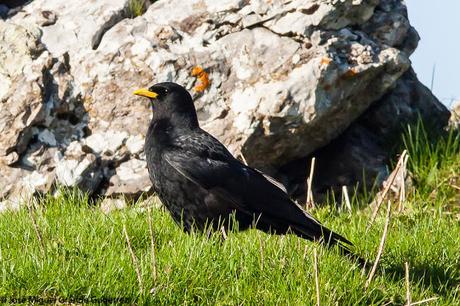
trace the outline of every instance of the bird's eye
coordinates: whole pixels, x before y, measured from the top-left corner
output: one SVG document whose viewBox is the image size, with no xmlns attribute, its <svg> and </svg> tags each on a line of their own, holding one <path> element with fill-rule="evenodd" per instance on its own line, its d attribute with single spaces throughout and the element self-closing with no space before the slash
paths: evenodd
<svg viewBox="0 0 460 306">
<path fill-rule="evenodd" d="M 164 96 L 168 93 L 168 89 L 163 87 L 158 87 L 160 88 L 156 88 L 155 90 L 160 96 Z"/>
<path fill-rule="evenodd" d="M 160 97 L 164 96 L 169 93 L 169 90 L 167 88 L 158 86 L 154 86 L 149 89 L 149 90 L 156 93 Z"/>
</svg>

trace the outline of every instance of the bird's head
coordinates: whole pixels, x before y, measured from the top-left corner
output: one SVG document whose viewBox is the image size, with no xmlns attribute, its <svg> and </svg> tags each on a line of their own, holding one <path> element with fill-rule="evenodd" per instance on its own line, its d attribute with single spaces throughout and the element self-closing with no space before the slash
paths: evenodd
<svg viewBox="0 0 460 306">
<path fill-rule="evenodd" d="M 134 91 L 133 94 L 149 98 L 153 112 L 153 116 L 152 120 L 164 119 L 168 119 L 172 121 L 176 124 L 186 125 L 192 127 L 198 126 L 198 122 L 196 112 L 191 95 L 189 93 L 185 88 L 175 83 L 169 82 L 162 83 L 158 83 L 148 88 L 142 88 Z"/>
</svg>

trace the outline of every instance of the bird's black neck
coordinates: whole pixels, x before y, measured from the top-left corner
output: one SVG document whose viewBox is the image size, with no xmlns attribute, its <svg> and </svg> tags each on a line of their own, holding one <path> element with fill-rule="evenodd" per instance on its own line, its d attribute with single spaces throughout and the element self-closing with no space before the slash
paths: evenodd
<svg viewBox="0 0 460 306">
<path fill-rule="evenodd" d="M 186 113 L 179 112 L 175 112 L 167 116 L 159 112 L 154 111 L 153 114 L 151 123 L 158 122 L 163 122 L 162 125 L 166 122 L 173 128 L 195 130 L 193 129 L 199 128 L 199 123 L 195 112 L 191 113 L 190 112 Z"/>
<path fill-rule="evenodd" d="M 165 145 L 172 143 L 176 137 L 190 132 L 194 130 L 199 129 L 199 126 L 197 118 L 190 118 L 190 114 L 184 114 L 187 116 L 180 116 L 180 114 L 174 114 L 173 116 L 165 117 L 159 117 L 159 114 L 154 113 L 147 134 L 147 142 L 150 142 L 158 144 L 161 143 Z"/>
</svg>

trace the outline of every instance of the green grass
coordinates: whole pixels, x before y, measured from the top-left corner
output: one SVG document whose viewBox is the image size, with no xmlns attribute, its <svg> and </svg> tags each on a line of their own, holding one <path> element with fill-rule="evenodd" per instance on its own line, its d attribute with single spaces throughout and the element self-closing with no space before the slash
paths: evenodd
<svg viewBox="0 0 460 306">
<path fill-rule="evenodd" d="M 131 0 L 128 4 L 128 14 L 130 18 L 134 18 L 143 14 L 144 14 L 149 5 L 155 1 L 156 0 Z"/>
<path fill-rule="evenodd" d="M 376 276 L 366 291 L 364 287 L 368 273 L 334 250 L 329 250 L 291 235 L 283 236 L 268 235 L 256 230 L 228 234 L 228 239 L 223 241 L 221 235 L 183 234 L 163 209 L 154 209 L 152 213 L 157 275 L 155 282 L 152 275 L 152 257 L 148 219 L 144 206 L 138 205 L 104 215 L 97 205 L 89 205 L 87 197 L 76 192 L 66 192 L 55 198 L 47 196 L 37 201 L 31 215 L 27 209 L 0 214 L 0 302 L 77 302 L 145 304 L 226 305 L 313 305 L 316 300 L 315 282 L 313 264 L 313 249 L 317 247 L 319 260 L 320 299 L 322 305 L 403 305 L 406 301 L 404 262 L 410 264 L 410 290 L 413 302 L 433 297 L 439 298 L 429 305 L 460 305 L 460 191 L 455 188 L 460 180 L 460 158 L 458 154 L 459 136 L 453 133 L 434 143 L 421 136 L 421 130 L 406 134 L 406 144 L 411 158 L 409 164 L 415 188 L 411 189 L 403 214 L 393 214 L 382 260 Z M 370 209 L 363 209 L 359 198 L 354 198 L 352 213 L 338 211 L 331 205 L 311 212 L 328 226 L 346 236 L 355 243 L 357 251 L 366 258 L 374 260 L 385 222 L 383 211 L 367 234 L 366 228 L 370 215 Z M 123 225 L 127 229 L 132 247 L 138 260 L 144 288 L 141 292 L 136 273 L 123 232 Z M 31 219 L 35 219 L 44 247 L 43 252 Z"/>
</svg>

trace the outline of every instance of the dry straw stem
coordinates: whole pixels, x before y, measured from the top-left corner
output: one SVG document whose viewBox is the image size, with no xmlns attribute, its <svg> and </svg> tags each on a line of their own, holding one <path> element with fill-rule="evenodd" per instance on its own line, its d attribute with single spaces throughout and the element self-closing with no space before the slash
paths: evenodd
<svg viewBox="0 0 460 306">
<path fill-rule="evenodd" d="M 260 253 L 260 269 L 263 270 L 264 266 L 264 257 L 263 244 L 260 234 L 258 236 L 259 241 Z"/>
<path fill-rule="evenodd" d="M 406 304 L 407 306 L 411 306 L 411 296 L 410 287 L 409 270 L 409 266 L 408 262 L 405 262 L 405 275 L 406 293 Z"/>
<path fill-rule="evenodd" d="M 224 226 L 221 226 L 220 230 L 221 228 L 222 238 L 225 240 L 227 240 L 228 237 Z"/>
<path fill-rule="evenodd" d="M 411 306 L 418 305 L 419 305 L 430 302 L 434 301 L 438 299 L 438 297 L 433 297 L 431 298 L 425 299 L 417 302 L 411 303 Z"/>
<path fill-rule="evenodd" d="M 314 156 L 311 160 L 309 177 L 307 179 L 307 190 L 306 207 L 309 208 L 314 208 L 315 206 L 312 190 L 312 183 L 314 174 L 315 164 L 315 158 Z"/>
<path fill-rule="evenodd" d="M 151 258 L 152 274 L 152 278 L 155 285 L 157 278 L 156 260 L 155 245 L 155 243 L 152 221 L 151 212 L 151 208 L 150 205 L 147 209 L 148 220 L 149 226 L 149 232 L 151 240 Z"/>
<path fill-rule="evenodd" d="M 367 289 L 371 282 L 376 272 L 377 267 L 382 255 L 388 231 L 390 221 L 391 211 L 391 201 L 388 201 L 386 218 L 384 228 L 380 242 L 380 243 L 374 264 L 370 272 L 367 280 L 365 284 L 365 288 Z"/>
<path fill-rule="evenodd" d="M 30 201 L 27 201 L 27 205 L 29 216 L 32 222 L 37 239 L 39 243 L 40 249 L 43 255 L 47 254 L 46 253 L 45 245 L 43 239 L 43 237 L 39 228 L 37 224 L 33 210 L 30 204 Z"/>
<path fill-rule="evenodd" d="M 313 251 L 314 263 L 315 282 L 316 292 L 316 305 L 319 306 L 320 306 L 320 292 L 319 277 L 318 258 L 317 254 L 317 250 L 315 247 Z"/>
<path fill-rule="evenodd" d="M 248 166 L 248 164 L 242 152 L 240 155 L 242 160 L 244 164 L 244 165 Z"/>
<path fill-rule="evenodd" d="M 450 176 L 443 179 L 443 180 L 436 185 L 428 197 L 429 198 L 431 199 L 432 198 L 435 196 L 438 190 L 441 186 L 443 186 L 452 179 L 452 176 Z M 456 187 L 455 185 L 453 186 L 450 184 L 449 184 L 450 186 L 455 188 Z M 456 188 L 460 190 L 460 187 L 456 186 L 458 187 Z"/>
<path fill-rule="evenodd" d="M 342 204 L 344 201 L 347 208 L 351 213 L 352 209 L 349 197 L 347 186 L 342 186 Z"/>
<path fill-rule="evenodd" d="M 369 230 L 375 220 L 381 205 L 387 196 L 388 192 L 393 184 L 396 178 L 398 173 L 404 162 L 404 161 L 408 151 L 404 150 L 400 157 L 396 166 L 394 170 L 390 175 L 388 182 L 384 189 L 382 193 L 377 195 L 376 204 L 369 223 L 367 228 L 367 232 Z"/>
<path fill-rule="evenodd" d="M 136 272 L 140 290 L 141 294 L 143 291 L 143 283 L 139 265 L 138 261 L 132 248 L 132 247 L 128 233 L 124 224 L 123 226 L 123 230 L 127 244 L 131 257 L 135 271 Z"/>
<path fill-rule="evenodd" d="M 406 154 L 402 163 L 401 169 L 399 172 L 399 183 L 400 185 L 398 189 L 399 189 L 399 198 L 398 213 L 402 212 L 403 208 L 403 204 L 406 200 L 406 193 L 405 178 L 407 175 L 407 164 L 409 156 Z"/>
<path fill-rule="evenodd" d="M 308 245 L 305 245 L 303 256 L 303 259 L 304 261 L 307 255 Z"/>
</svg>

